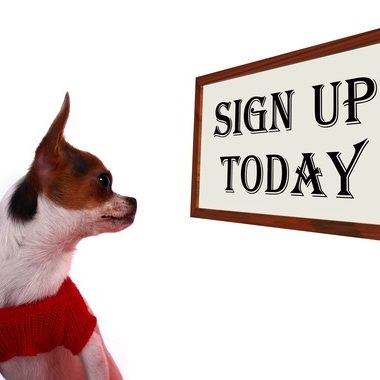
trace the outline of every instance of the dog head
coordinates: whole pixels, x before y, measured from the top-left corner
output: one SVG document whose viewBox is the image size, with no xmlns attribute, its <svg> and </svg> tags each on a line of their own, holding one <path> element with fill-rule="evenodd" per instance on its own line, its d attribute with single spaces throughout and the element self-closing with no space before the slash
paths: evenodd
<svg viewBox="0 0 380 380">
<path fill-rule="evenodd" d="M 70 111 L 70 96 L 66 94 L 62 107 L 45 136 L 37 148 L 34 160 L 27 174 L 17 183 L 8 196 L 7 203 L 8 217 L 15 223 L 23 226 L 24 230 L 37 235 L 48 244 L 49 239 L 55 241 L 57 236 L 61 236 L 58 241 L 74 243 L 84 237 L 106 232 L 114 232 L 122 230 L 131 225 L 134 221 L 137 205 L 136 199 L 114 193 L 112 189 L 112 176 L 110 172 L 98 158 L 92 154 L 75 148 L 65 141 L 64 130 Z"/>
</svg>

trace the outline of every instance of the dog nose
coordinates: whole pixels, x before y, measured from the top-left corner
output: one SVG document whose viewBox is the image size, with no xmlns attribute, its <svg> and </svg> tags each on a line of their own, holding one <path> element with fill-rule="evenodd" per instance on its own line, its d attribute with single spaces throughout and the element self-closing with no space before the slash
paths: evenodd
<svg viewBox="0 0 380 380">
<path fill-rule="evenodd" d="M 137 209 L 137 200 L 135 198 L 131 197 L 125 197 L 126 200 L 132 208 Z"/>
</svg>

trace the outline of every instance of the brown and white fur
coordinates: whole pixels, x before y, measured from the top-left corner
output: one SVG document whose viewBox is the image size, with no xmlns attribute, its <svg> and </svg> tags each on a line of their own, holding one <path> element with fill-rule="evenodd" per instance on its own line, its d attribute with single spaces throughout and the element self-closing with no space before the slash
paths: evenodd
<svg viewBox="0 0 380 380">
<path fill-rule="evenodd" d="M 136 210 L 136 199 L 115 194 L 112 190 L 112 176 L 100 160 L 92 154 L 78 150 L 66 142 L 63 135 L 70 108 L 70 97 L 66 94 L 62 107 L 47 133 L 37 148 L 34 160 L 27 174 L 11 187 L 0 203 L 0 308 L 20 305 L 45 298 L 56 293 L 68 274 L 76 244 L 83 238 L 105 232 L 116 232 L 124 229 L 133 223 Z M 50 352 L 31 357 L 16 357 L 0 364 L 0 373 L 8 380 L 97 379 L 101 380 L 122 378 L 114 361 L 104 345 L 98 326 L 89 341 L 80 354 L 75 356 L 63 347 L 59 347 Z"/>
</svg>

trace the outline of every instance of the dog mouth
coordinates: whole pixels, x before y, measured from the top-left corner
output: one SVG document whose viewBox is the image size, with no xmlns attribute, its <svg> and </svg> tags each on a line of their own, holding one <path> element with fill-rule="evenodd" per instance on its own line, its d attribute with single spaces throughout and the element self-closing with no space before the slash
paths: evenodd
<svg viewBox="0 0 380 380">
<path fill-rule="evenodd" d="M 100 219 L 103 223 L 105 229 L 110 231 L 119 231 L 130 226 L 134 221 L 137 209 L 137 203 L 135 198 L 116 196 L 116 200 L 120 202 L 121 199 L 123 202 L 123 207 L 117 202 L 111 207 L 107 210 L 103 210 L 104 214 L 100 216 Z"/>
<path fill-rule="evenodd" d="M 123 223 L 129 223 L 129 224 L 133 223 L 135 217 L 135 213 L 131 214 L 126 214 L 121 216 L 107 215 L 102 215 L 100 219 L 112 221 L 118 223 L 118 222 Z"/>
</svg>

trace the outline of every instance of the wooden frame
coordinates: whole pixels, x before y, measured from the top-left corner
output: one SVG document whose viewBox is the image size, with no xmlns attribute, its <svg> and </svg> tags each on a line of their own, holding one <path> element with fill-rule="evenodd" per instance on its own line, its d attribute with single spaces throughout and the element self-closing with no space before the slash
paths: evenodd
<svg viewBox="0 0 380 380">
<path fill-rule="evenodd" d="M 204 207 L 200 203 L 201 181 L 201 162 L 203 153 L 202 148 L 202 138 L 204 107 L 204 91 L 207 86 L 248 76 L 254 78 L 253 74 L 259 74 L 267 71 L 269 76 L 272 70 L 323 58 L 375 45 L 380 44 L 380 29 L 368 32 L 319 45 L 251 63 L 196 78 L 195 108 L 194 125 L 193 158 L 191 204 L 191 216 L 194 217 L 284 228 L 365 238 L 374 239 L 380 239 L 380 211 L 379 215 L 379 222 L 373 222 L 375 216 L 367 223 L 361 219 L 359 222 L 342 220 L 338 218 L 332 219 L 308 217 L 293 215 L 285 215 L 270 213 L 225 209 L 221 207 L 216 208 Z M 377 62 L 380 67 L 380 55 Z M 380 132 L 378 138 L 380 145 Z M 379 82 L 380 80 L 380 69 L 379 70 Z M 331 78 L 326 81 L 327 85 Z"/>
</svg>

